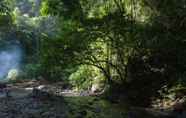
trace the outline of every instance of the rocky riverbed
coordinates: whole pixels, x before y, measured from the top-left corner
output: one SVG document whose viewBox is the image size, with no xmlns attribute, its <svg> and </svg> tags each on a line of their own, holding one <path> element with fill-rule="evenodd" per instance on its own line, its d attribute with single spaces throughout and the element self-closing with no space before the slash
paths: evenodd
<svg viewBox="0 0 186 118">
<path fill-rule="evenodd" d="M 5 93 L 0 92 L 0 118 L 113 118 L 117 117 L 118 118 L 122 118 L 126 115 L 126 111 L 124 106 L 117 104 L 112 104 L 107 101 L 97 97 L 89 96 L 79 96 L 79 94 L 75 92 L 68 90 L 64 90 L 57 88 L 60 86 L 51 85 L 35 84 L 31 82 L 26 82 L 28 83 L 22 83 L 10 84 L 8 85 L 10 92 L 11 97 L 6 97 Z M 36 91 L 34 90 L 36 87 Z"/>
<path fill-rule="evenodd" d="M 34 98 L 30 96 L 24 96 L 26 97 L 18 98 L 1 98 L 0 101 L 0 118 L 115 118 L 115 117 L 119 118 L 123 118 L 126 114 L 125 115 L 125 110 L 120 107 L 117 105 L 113 105 L 106 101 L 98 98 L 92 97 L 67 97 L 59 99 L 50 99 L 44 98 L 40 99 L 38 98 Z"/>
<path fill-rule="evenodd" d="M 64 112 L 65 112 L 64 108 L 66 107 L 59 102 L 57 104 L 49 101 L 40 101 L 32 98 L 26 97 L 23 98 L 18 98 L 14 99 L 14 98 L 5 99 L 1 99 L 0 102 L 0 118 L 64 118 L 66 117 Z M 61 107 L 62 106 L 64 107 Z"/>
<path fill-rule="evenodd" d="M 130 108 L 126 104 L 118 103 L 112 103 L 106 100 L 99 97 L 91 96 L 81 96 L 77 93 L 70 90 L 64 90 L 59 88 L 59 85 L 36 84 L 31 82 L 27 82 L 29 83 L 10 84 L 9 87 L 11 97 L 6 97 L 5 93 L 0 93 L 0 118 L 169 118 L 169 112 L 160 111 L 156 111 L 152 109 L 136 108 Z"/>
</svg>

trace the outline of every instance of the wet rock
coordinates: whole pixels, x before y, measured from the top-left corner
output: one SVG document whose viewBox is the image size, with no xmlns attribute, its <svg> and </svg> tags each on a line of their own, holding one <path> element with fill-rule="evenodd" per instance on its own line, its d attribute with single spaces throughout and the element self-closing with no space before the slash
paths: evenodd
<svg viewBox="0 0 186 118">
<path fill-rule="evenodd" d="M 95 113 L 100 113 L 101 112 L 101 108 L 97 106 L 94 110 Z"/>
<path fill-rule="evenodd" d="M 84 111 L 80 111 L 79 114 L 83 115 L 81 116 L 86 116 L 87 115 L 87 111 L 83 110 Z"/>
<path fill-rule="evenodd" d="M 80 114 L 78 114 L 74 117 L 77 118 L 86 118 Z"/>
</svg>

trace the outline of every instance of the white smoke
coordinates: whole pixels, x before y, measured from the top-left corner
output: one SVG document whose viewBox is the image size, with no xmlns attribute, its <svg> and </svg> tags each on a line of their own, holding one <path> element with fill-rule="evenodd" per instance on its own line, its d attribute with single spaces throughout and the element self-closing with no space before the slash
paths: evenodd
<svg viewBox="0 0 186 118">
<path fill-rule="evenodd" d="M 18 46 L 11 46 L 7 49 L 1 50 L 0 53 L 0 77 L 1 81 L 2 79 L 6 79 L 5 78 L 8 74 L 10 70 L 15 69 L 19 69 L 20 64 L 21 60 L 21 56 L 22 56 L 21 52 L 21 48 Z"/>
</svg>

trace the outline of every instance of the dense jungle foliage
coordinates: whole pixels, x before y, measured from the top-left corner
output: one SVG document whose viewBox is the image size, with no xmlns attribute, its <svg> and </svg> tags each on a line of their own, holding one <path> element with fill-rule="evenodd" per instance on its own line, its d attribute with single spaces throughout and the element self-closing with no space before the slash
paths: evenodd
<svg viewBox="0 0 186 118">
<path fill-rule="evenodd" d="M 185 92 L 186 80 L 186 1 L 184 0 L 94 0 L 0 0 L 0 48 L 3 49 L 8 45 L 15 44 L 21 46 L 23 55 L 20 66 L 20 73 L 17 79 L 45 79 L 52 82 L 61 81 L 64 83 L 64 89 L 70 88 L 79 91 L 92 91 L 100 92 L 104 91 L 104 96 L 112 101 L 120 100 L 132 105 L 143 106 L 150 106 L 155 99 L 164 97 L 169 94 L 174 94 L 181 89 Z"/>
</svg>

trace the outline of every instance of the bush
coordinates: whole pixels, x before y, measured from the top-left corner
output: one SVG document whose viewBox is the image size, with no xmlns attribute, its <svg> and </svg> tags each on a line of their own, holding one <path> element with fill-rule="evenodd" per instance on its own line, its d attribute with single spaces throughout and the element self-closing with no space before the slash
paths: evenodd
<svg viewBox="0 0 186 118">
<path fill-rule="evenodd" d="M 31 79 L 37 79 L 37 77 L 39 77 L 41 73 L 41 65 L 39 64 L 28 64 L 23 67 L 23 72 L 26 77 L 26 78 Z"/>
<path fill-rule="evenodd" d="M 94 68 L 90 66 L 88 66 L 82 65 L 84 66 L 80 66 L 77 70 L 77 71 L 71 74 L 69 78 L 70 83 L 77 89 L 80 90 L 90 90 L 92 86 L 96 84 L 96 85 L 100 84 L 100 83 L 102 79 L 103 78 L 99 75 L 99 71 L 98 71 Z"/>
</svg>

